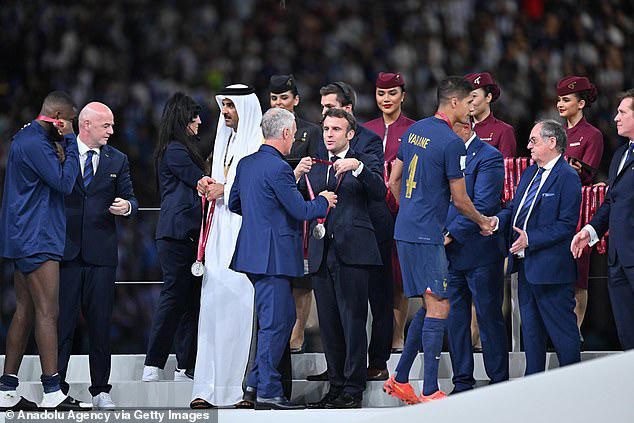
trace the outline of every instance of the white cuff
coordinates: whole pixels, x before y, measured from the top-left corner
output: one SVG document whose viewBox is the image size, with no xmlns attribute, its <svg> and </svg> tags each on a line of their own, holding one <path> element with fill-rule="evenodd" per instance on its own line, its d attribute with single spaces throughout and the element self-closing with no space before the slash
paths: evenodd
<svg viewBox="0 0 634 423">
<path fill-rule="evenodd" d="M 364 167 L 362 162 L 360 161 L 359 160 L 359 165 L 357 169 L 354 171 L 352 173 L 354 177 L 358 177 L 361 172 L 362 172 L 363 168 Z"/>
<path fill-rule="evenodd" d="M 581 229 L 583 230 L 587 230 L 587 231 L 590 235 L 590 239 L 589 246 L 591 247 L 595 245 L 600 240 L 596 232 L 596 231 L 591 225 L 587 224 Z"/>
<path fill-rule="evenodd" d="M 132 211 L 132 207 L 130 202 L 127 199 L 126 201 L 128 204 L 128 210 L 127 212 L 122 215 L 124 216 L 128 216 L 130 215 Z"/>
</svg>

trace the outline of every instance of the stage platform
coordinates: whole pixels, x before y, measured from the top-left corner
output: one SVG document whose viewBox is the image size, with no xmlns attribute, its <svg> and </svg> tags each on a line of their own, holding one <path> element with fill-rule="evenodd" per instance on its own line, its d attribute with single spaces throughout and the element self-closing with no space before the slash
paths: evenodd
<svg viewBox="0 0 634 423">
<path fill-rule="evenodd" d="M 162 381 L 149 383 L 140 381 L 143 369 L 144 355 L 114 355 L 112 359 L 111 383 L 113 387 L 111 394 L 116 404 L 121 407 L 172 407 L 177 408 L 188 407 L 191 397 L 191 382 L 173 382 L 173 373 L 175 366 L 175 358 L 171 355 L 161 376 Z M 327 382 L 309 382 L 305 380 L 307 375 L 318 373 L 326 369 L 325 357 L 320 353 L 308 353 L 292 356 L 293 368 L 293 400 L 303 402 L 318 401 L 327 391 Z M 87 389 L 90 384 L 88 356 L 80 355 L 71 357 L 67 379 L 71 385 L 71 395 L 79 399 L 90 401 L 90 396 Z M 19 391 L 27 398 L 37 401 L 41 400 L 42 390 L 39 380 L 41 373 L 38 356 L 26 356 L 19 373 L 20 381 Z M 401 402 L 385 394 L 382 390 L 382 382 L 368 382 L 363 404 L 366 408 L 385 408 L 402 406 Z M 451 381 L 452 373 L 449 353 L 442 353 L 439 369 L 440 388 L 449 393 L 453 387 Z M 510 353 L 510 373 L 511 379 L 521 378 L 524 371 L 524 353 Z M 415 361 L 410 374 L 411 382 L 418 391 L 422 390 L 423 358 L 422 352 Z M 475 354 L 475 379 L 478 387 L 486 386 L 488 382 L 483 363 L 482 354 Z M 612 356 L 619 354 L 614 352 L 582 352 L 583 363 L 597 358 Z M 555 353 L 548 353 L 547 369 L 555 369 L 558 365 Z M 393 354 L 388 365 L 391 374 L 399 361 L 400 354 Z M 0 365 L 4 364 L 4 357 L 0 355 Z"/>
</svg>

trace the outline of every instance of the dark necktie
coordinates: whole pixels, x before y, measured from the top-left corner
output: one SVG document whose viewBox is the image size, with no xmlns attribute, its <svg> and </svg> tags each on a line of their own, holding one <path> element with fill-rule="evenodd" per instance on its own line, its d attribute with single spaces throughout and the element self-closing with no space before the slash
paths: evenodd
<svg viewBox="0 0 634 423">
<path fill-rule="evenodd" d="M 515 222 L 515 226 L 521 229 L 523 229 L 529 214 L 530 209 L 536 198 L 537 194 L 539 190 L 540 182 L 545 168 L 538 168 L 537 173 L 534 178 L 527 190 L 525 200 L 518 214 Z"/>
<path fill-rule="evenodd" d="M 92 150 L 88 150 L 87 154 L 87 158 L 85 163 L 83 175 L 83 184 L 86 189 L 92 180 L 94 175 L 94 171 L 92 159 L 95 152 Z"/>
<path fill-rule="evenodd" d="M 327 186 L 327 190 L 330 191 L 334 192 L 336 190 L 337 184 L 337 178 L 335 175 L 335 170 L 333 165 L 331 165 L 329 169 L 328 179 Z M 341 157 L 335 156 L 331 157 L 331 162 L 336 162 Z"/>
<path fill-rule="evenodd" d="M 626 163 L 634 157 L 634 142 L 630 142 L 629 145 L 626 155 L 625 163 Z"/>
</svg>

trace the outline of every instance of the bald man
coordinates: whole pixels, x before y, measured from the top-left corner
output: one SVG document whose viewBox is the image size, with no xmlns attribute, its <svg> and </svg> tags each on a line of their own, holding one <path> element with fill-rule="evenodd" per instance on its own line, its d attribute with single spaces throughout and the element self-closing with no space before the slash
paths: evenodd
<svg viewBox="0 0 634 423">
<path fill-rule="evenodd" d="M 103 103 L 93 102 L 85 106 L 79 114 L 79 134 L 77 138 L 81 171 L 74 184 L 71 194 L 66 197 L 66 239 L 63 259 L 60 268 L 59 350 L 58 363 L 62 390 L 67 394 L 69 386 L 65 379 L 69 359 L 72 352 L 73 336 L 80 309 L 86 321 L 89 335 L 89 357 L 91 380 L 90 392 L 93 398 L 93 406 L 98 409 L 115 407 L 109 392 L 112 386 L 108 384 L 111 364 L 110 343 L 110 327 L 114 296 L 116 268 L 118 263 L 117 236 L 115 216 L 127 217 L 137 212 L 138 205 L 133 190 L 127 156 L 107 143 L 114 132 L 114 119 L 112 111 Z"/>
</svg>

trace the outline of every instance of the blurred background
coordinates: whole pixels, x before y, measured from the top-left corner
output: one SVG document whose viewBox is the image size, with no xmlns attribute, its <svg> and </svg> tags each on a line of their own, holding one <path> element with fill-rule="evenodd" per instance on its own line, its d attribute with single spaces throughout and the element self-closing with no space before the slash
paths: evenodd
<svg viewBox="0 0 634 423">
<path fill-rule="evenodd" d="M 492 113 L 515 127 L 519 155 L 526 156 L 526 141 L 534 120 L 545 117 L 557 117 L 555 83 L 566 74 L 587 75 L 598 88 L 599 96 L 585 118 L 603 132 L 605 147 L 599 180 L 604 180 L 613 151 L 621 143 L 613 123 L 618 92 L 634 86 L 634 56 L 632 50 L 634 31 L 634 4 L 629 1 L 518 0 L 368 1 L 225 0 L 210 2 L 146 0 L 100 2 L 89 0 L 78 2 L 4 0 L 0 9 L 0 45 L 4 54 L 0 71 L 0 179 L 2 183 L 11 136 L 38 114 L 44 96 L 55 88 L 68 91 L 80 107 L 90 101 L 104 101 L 115 113 L 115 133 L 109 142 L 129 156 L 135 192 L 142 208 L 159 207 L 151 156 L 164 103 L 175 91 L 183 91 L 203 105 L 200 148 L 206 153 L 211 151 L 219 112 L 213 96 L 224 85 L 241 82 L 255 86 L 264 110 L 268 108 L 268 79 L 274 73 L 294 73 L 300 90 L 299 116 L 317 123 L 320 117 L 319 87 L 333 80 L 347 81 L 356 89 L 359 100 L 354 113 L 362 122 L 380 115 L 374 99 L 374 82 L 378 71 L 402 72 L 406 81 L 405 115 L 418 120 L 434 112 L 436 83 L 447 75 L 490 71 L 503 91 Z M 121 221 L 118 278 L 118 284 L 114 315 L 113 353 L 145 353 L 151 317 L 160 289 L 160 276 L 153 236 L 158 212 L 149 210 L 128 221 Z M 594 255 L 591 269 L 590 302 L 583 330 L 587 349 L 619 349 L 607 295 L 605 257 Z M 0 261 L 0 354 L 4 352 L 6 332 L 14 309 L 12 265 Z M 80 323 L 75 353 L 88 351 Z"/>
</svg>

